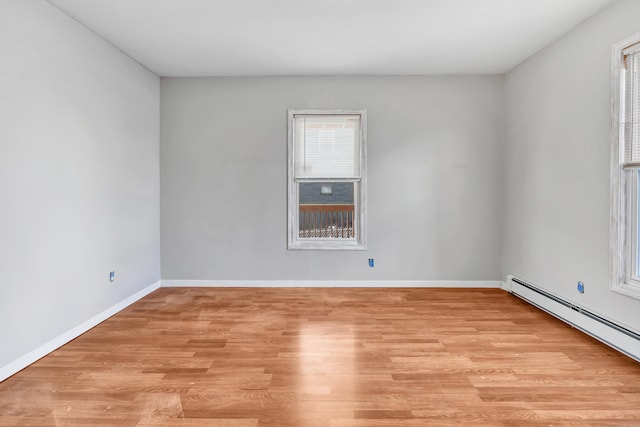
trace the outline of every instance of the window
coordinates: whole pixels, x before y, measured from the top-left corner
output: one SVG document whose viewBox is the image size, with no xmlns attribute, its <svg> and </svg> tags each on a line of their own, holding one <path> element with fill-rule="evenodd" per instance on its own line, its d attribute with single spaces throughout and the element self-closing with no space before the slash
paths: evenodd
<svg viewBox="0 0 640 427">
<path fill-rule="evenodd" d="M 612 109 L 613 113 L 612 172 L 612 232 L 611 286 L 614 291 L 640 298 L 640 33 L 613 46 L 613 98 Z"/>
<path fill-rule="evenodd" d="M 366 110 L 289 110 L 288 115 L 288 248 L 330 250 L 366 249 Z"/>
</svg>

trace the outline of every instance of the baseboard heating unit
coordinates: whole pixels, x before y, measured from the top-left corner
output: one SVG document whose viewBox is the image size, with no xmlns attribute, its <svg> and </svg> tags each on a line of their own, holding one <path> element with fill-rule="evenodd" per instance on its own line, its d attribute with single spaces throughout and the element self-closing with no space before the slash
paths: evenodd
<svg viewBox="0 0 640 427">
<path fill-rule="evenodd" d="M 513 295 L 518 297 L 589 335 L 615 349 L 640 362 L 640 334 L 627 328 L 617 324 L 575 304 L 514 276 L 507 276 L 507 289 Z"/>
</svg>

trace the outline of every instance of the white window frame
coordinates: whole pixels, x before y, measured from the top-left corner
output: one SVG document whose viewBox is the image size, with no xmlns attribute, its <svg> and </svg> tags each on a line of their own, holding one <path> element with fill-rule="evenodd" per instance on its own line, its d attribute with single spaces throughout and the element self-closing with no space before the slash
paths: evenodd
<svg viewBox="0 0 640 427">
<path fill-rule="evenodd" d="M 366 168 L 367 150 L 367 109 L 288 109 L 288 116 L 288 245 L 288 250 L 367 250 L 367 172 Z M 354 202 L 357 215 L 354 216 L 356 238 L 352 239 L 334 238 L 300 238 L 298 233 L 299 227 L 299 206 L 297 186 L 295 175 L 295 160 L 294 115 L 360 115 L 360 169 L 361 175 L 358 186 L 358 192 L 354 196 Z M 322 182 L 331 182 L 330 178 Z M 334 181 L 345 181 L 339 178 Z"/>
<path fill-rule="evenodd" d="M 637 249 L 638 245 L 638 181 L 639 167 L 624 167 L 624 150 L 625 144 L 624 135 L 625 119 L 624 114 L 625 96 L 629 95 L 624 93 L 624 56 L 623 52 L 627 47 L 640 43 L 640 32 L 613 45 L 612 50 L 612 82 L 611 169 L 611 199 L 610 288 L 616 292 L 640 299 L 640 281 Z"/>
</svg>

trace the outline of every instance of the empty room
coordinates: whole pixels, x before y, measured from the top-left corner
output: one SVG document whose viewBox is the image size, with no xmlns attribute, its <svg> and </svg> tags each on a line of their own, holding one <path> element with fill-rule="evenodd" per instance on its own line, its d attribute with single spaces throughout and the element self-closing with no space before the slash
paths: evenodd
<svg viewBox="0 0 640 427">
<path fill-rule="evenodd" d="M 423 426 L 640 426 L 640 0 L 0 0 L 0 426 L 414 427 Z"/>
</svg>

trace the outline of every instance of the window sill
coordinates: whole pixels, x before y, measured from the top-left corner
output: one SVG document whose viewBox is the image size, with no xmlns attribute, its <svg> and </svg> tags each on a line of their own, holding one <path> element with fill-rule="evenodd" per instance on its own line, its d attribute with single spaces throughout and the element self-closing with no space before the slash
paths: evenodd
<svg viewBox="0 0 640 427">
<path fill-rule="evenodd" d="M 288 249 L 291 250 L 366 250 L 367 248 L 365 243 L 353 241 L 349 242 L 340 242 L 333 240 L 318 240 L 314 241 L 297 241 L 289 242 Z"/>
<path fill-rule="evenodd" d="M 640 300 L 640 283 L 636 282 L 619 282 L 621 283 L 611 285 L 611 289 L 612 291 Z"/>
</svg>

